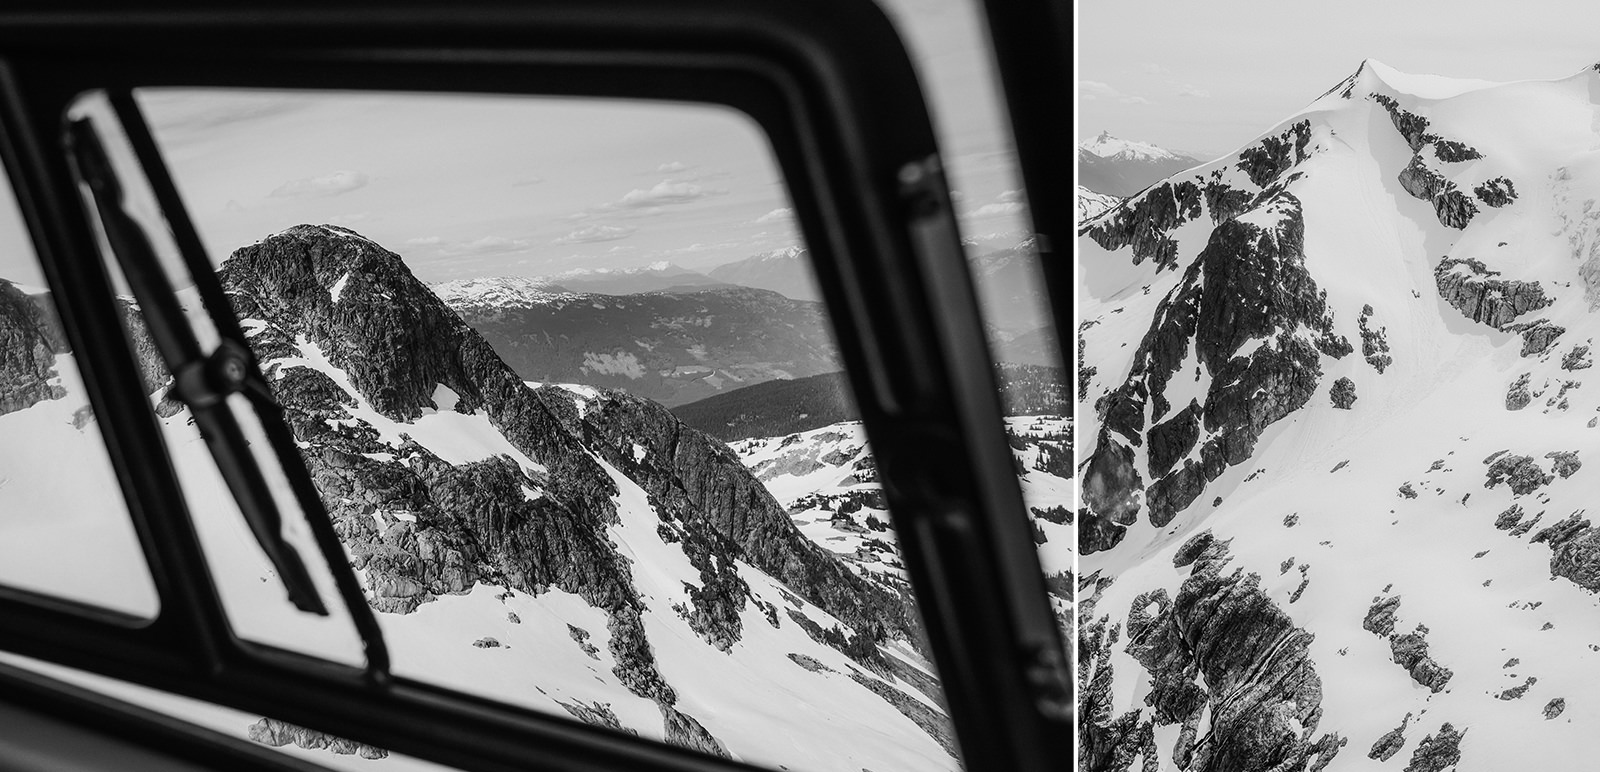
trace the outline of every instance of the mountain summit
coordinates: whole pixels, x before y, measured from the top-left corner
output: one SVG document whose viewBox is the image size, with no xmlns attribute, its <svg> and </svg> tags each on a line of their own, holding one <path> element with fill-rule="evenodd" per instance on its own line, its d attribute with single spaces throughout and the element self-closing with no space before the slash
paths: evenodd
<svg viewBox="0 0 1600 772">
<path fill-rule="evenodd" d="M 1104 131 L 1095 138 L 1080 144 L 1078 155 L 1078 184 L 1096 193 L 1120 197 L 1132 196 L 1155 182 L 1199 164 L 1197 159 L 1147 143 L 1119 139 Z"/>
<path fill-rule="evenodd" d="M 1579 768 L 1599 750 L 1578 685 L 1600 678 L 1600 619 L 1592 613 L 1600 585 L 1600 532 L 1591 523 L 1600 394 L 1588 378 L 1600 317 L 1600 73 L 1592 68 L 1561 80 L 1499 84 L 1404 74 L 1369 60 L 1310 106 L 1237 152 L 1162 181 L 1085 226 L 1081 234 L 1080 420 L 1082 425 L 1080 544 L 1084 751 L 1093 769 L 1137 769 L 1137 761 L 1205 770 L 1340 769 L 1401 754 L 1405 769 Z"/>
</svg>

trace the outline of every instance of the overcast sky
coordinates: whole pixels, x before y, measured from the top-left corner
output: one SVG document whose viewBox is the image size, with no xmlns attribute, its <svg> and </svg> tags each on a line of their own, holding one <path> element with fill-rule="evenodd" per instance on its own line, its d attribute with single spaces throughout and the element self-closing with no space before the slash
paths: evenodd
<svg viewBox="0 0 1600 772">
<path fill-rule="evenodd" d="M 1214 156 L 1233 151 L 1295 113 L 1354 71 L 1368 56 L 1404 72 L 1499 81 L 1565 78 L 1600 60 L 1600 3 L 1577 0 L 1515 2 L 1508 0 L 1344 0 L 1317 3 L 1240 0 L 1181 2 L 1176 0 L 1081 0 L 1078 4 L 1079 142 L 1106 130 L 1121 137 Z"/>
<path fill-rule="evenodd" d="M 297 223 L 333 223 L 354 229 L 400 254 L 425 282 L 494 275 L 548 275 L 576 268 L 627 268 L 663 260 L 699 270 L 798 243 L 788 199 L 763 135 L 743 115 L 719 108 L 692 105 L 542 98 L 186 90 L 140 93 L 141 102 L 213 260 Z M 1013 243 L 1024 235 L 1011 144 L 1001 130 L 973 0 L 890 0 L 890 11 L 905 33 L 928 90 L 968 234 Z M 0 206 L 0 277 L 42 285 L 11 208 Z"/>
</svg>

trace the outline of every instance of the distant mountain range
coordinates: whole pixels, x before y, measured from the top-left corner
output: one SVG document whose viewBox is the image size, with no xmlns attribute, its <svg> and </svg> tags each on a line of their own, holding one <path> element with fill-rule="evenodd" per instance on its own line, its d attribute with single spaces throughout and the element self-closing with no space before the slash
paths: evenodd
<svg viewBox="0 0 1600 772">
<path fill-rule="evenodd" d="M 770 290 L 796 300 L 820 300 L 821 296 L 809 262 L 807 250 L 801 247 L 791 247 L 756 255 L 746 259 L 722 265 L 710 271 L 708 275 L 711 279 L 725 283 Z"/>
<path fill-rule="evenodd" d="M 1146 143 L 1119 139 L 1105 131 L 1096 137 L 1080 145 L 1078 155 L 1078 184 L 1094 192 L 1124 198 L 1134 195 L 1156 182 L 1200 164 L 1196 158 Z"/>
<path fill-rule="evenodd" d="M 525 381 L 575 383 L 619 389 L 672 406 L 704 398 L 723 390 L 775 379 L 803 377 L 837 369 L 837 354 L 819 303 L 793 300 L 772 291 L 733 286 L 622 295 L 570 292 L 546 283 L 515 279 L 491 279 L 449 283 L 434 288 L 447 305 L 484 337 Z"/>
<path fill-rule="evenodd" d="M 687 425 L 728 442 L 754 437 L 782 436 L 860 418 L 842 372 L 831 372 L 805 378 L 769 382 L 738 389 L 674 408 L 673 414 Z M 1060 368 L 1007 363 L 999 366 L 998 374 L 1004 409 L 1007 415 L 1069 415 L 1071 401 Z"/>
<path fill-rule="evenodd" d="M 728 283 L 695 271 L 665 261 L 634 268 L 620 269 L 578 269 L 540 278 L 550 284 L 570 291 L 610 295 L 622 295 L 661 291 L 679 291 L 716 286 Z"/>
</svg>

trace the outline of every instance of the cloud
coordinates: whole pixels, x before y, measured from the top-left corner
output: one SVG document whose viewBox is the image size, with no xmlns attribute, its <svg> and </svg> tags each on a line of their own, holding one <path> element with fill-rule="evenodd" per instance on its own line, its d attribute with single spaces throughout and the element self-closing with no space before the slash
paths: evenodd
<svg viewBox="0 0 1600 772">
<path fill-rule="evenodd" d="M 366 186 L 370 181 L 368 175 L 358 171 L 342 170 L 321 176 L 292 180 L 281 185 L 270 193 L 269 197 L 286 198 L 297 198 L 301 197 L 314 198 L 334 196 L 350 192 Z"/>
<path fill-rule="evenodd" d="M 658 173 L 674 173 L 687 170 L 689 167 L 680 162 L 672 161 L 673 162 L 663 163 L 654 170 Z"/>
<path fill-rule="evenodd" d="M 790 221 L 794 215 L 793 209 L 785 207 L 772 210 L 765 214 L 755 219 L 754 222 L 760 224 Z"/>
<path fill-rule="evenodd" d="M 532 243 L 525 239 L 514 239 L 491 235 L 471 240 L 448 240 L 435 235 L 408 239 L 404 243 L 405 247 L 450 257 L 493 256 L 519 252 L 528 248 Z"/>
<path fill-rule="evenodd" d="M 524 187 L 542 184 L 545 180 L 541 177 L 535 176 L 531 176 L 514 181 L 511 185 L 513 187 Z"/>
<path fill-rule="evenodd" d="M 448 245 L 442 251 L 448 255 L 479 255 L 500 254 L 522 250 L 530 246 L 530 242 L 522 239 L 512 239 L 496 236 L 485 236 L 475 240 Z"/>
<path fill-rule="evenodd" d="M 331 224 L 343 226 L 349 226 L 358 223 L 375 219 L 373 215 L 369 212 L 364 212 L 340 214 L 327 217 L 326 221 Z"/>
<path fill-rule="evenodd" d="M 632 235 L 637 230 L 633 227 L 605 225 L 595 225 L 575 230 L 564 236 L 555 239 L 552 243 L 563 244 L 576 244 L 600 242 L 623 239 Z"/>
<path fill-rule="evenodd" d="M 968 213 L 969 217 L 979 218 L 1020 213 L 1025 211 L 1025 205 L 1019 202 L 1003 202 L 986 204 Z"/>
<path fill-rule="evenodd" d="M 1006 190 L 997 195 L 996 200 L 1003 203 L 1018 202 L 1023 201 L 1023 193 L 1019 188 L 1012 190 Z"/>
<path fill-rule="evenodd" d="M 1178 91 L 1178 95 L 1183 97 L 1198 98 L 1210 98 L 1209 92 L 1191 85 L 1186 84 L 1179 87 Z"/>
<path fill-rule="evenodd" d="M 1078 93 L 1083 100 L 1100 100 L 1113 101 L 1124 104 L 1150 104 L 1149 100 L 1142 97 L 1127 95 L 1122 93 L 1106 83 L 1094 81 L 1082 80 L 1078 82 Z"/>
<path fill-rule="evenodd" d="M 631 190 L 611 206 L 633 209 L 676 204 L 685 204 L 721 192 L 707 189 L 695 184 L 682 182 L 673 182 L 664 180 L 647 190 L 639 189 Z"/>
</svg>

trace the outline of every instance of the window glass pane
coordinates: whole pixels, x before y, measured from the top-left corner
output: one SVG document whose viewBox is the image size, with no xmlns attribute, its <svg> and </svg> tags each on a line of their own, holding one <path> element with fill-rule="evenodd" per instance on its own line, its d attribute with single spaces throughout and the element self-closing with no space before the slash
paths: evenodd
<svg viewBox="0 0 1600 772">
<path fill-rule="evenodd" d="M 0 183 L 0 583 L 145 618 L 154 616 L 159 603 L 119 485 L 114 474 L 72 352 L 8 183 Z"/>
<path fill-rule="evenodd" d="M 272 748 L 285 755 L 298 758 L 332 770 L 352 770 L 356 772 L 444 772 L 455 768 L 433 763 L 256 715 L 136 684 L 1 651 L 0 664 L 25 669 L 144 708 L 160 712 L 231 737 L 246 738 Z"/>
<path fill-rule="evenodd" d="M 954 770 L 954 747 L 859 425 L 843 394 L 837 352 L 779 174 L 761 132 L 742 116 L 713 107 L 557 99 L 183 90 L 142 92 L 140 100 L 289 423 L 388 640 L 396 673 L 697 750 L 790 769 Z"/>
<path fill-rule="evenodd" d="M 1063 630 L 1067 628 L 1075 548 L 1072 403 L 1048 306 L 1013 139 L 1010 133 L 981 3 L 976 0 L 879 0 L 902 34 L 920 74 L 944 160 L 1001 387 L 1007 430 L 1050 594 Z"/>
</svg>

